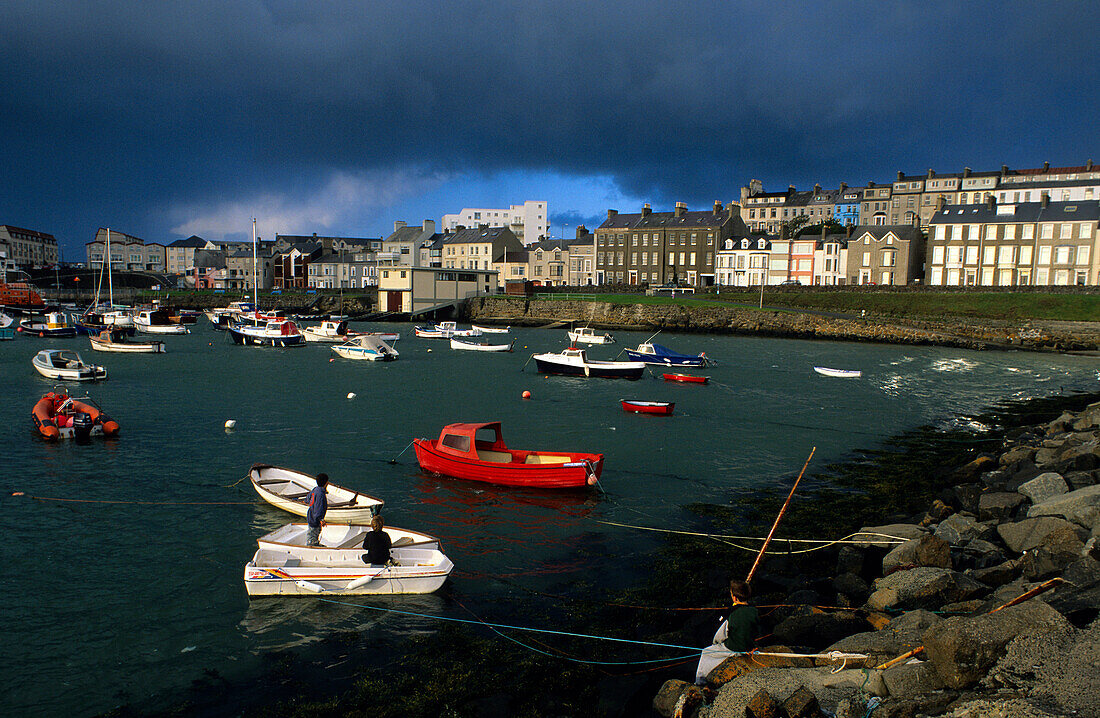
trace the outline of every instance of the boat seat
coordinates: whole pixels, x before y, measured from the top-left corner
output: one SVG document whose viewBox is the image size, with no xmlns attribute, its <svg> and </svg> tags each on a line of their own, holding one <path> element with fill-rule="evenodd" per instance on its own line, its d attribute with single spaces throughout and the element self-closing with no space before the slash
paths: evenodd
<svg viewBox="0 0 1100 718">
<path fill-rule="evenodd" d="M 310 492 L 306 491 L 308 492 L 304 492 L 293 494 L 282 494 L 281 497 L 286 499 L 293 500 L 297 500 L 302 499 L 308 496 Z"/>
<path fill-rule="evenodd" d="M 571 460 L 568 456 L 556 455 L 539 455 L 531 454 L 526 457 L 525 464 L 558 464 L 567 463 Z"/>
<path fill-rule="evenodd" d="M 328 508 L 340 508 L 349 507 L 355 505 L 357 499 L 350 499 L 352 500 L 341 502 L 331 502 L 328 504 Z"/>
<path fill-rule="evenodd" d="M 480 460 L 501 463 L 509 463 L 513 461 L 513 456 L 509 453 L 482 449 L 478 449 L 477 454 Z"/>
<path fill-rule="evenodd" d="M 289 480 L 282 478 L 278 478 L 274 479 L 261 479 L 254 482 L 259 485 L 269 485 L 279 483 L 287 483 Z"/>
<path fill-rule="evenodd" d="M 332 548 L 343 549 L 357 548 L 361 547 L 365 537 L 363 534 L 352 534 L 349 538 L 345 539 L 342 543 L 332 546 Z"/>
</svg>

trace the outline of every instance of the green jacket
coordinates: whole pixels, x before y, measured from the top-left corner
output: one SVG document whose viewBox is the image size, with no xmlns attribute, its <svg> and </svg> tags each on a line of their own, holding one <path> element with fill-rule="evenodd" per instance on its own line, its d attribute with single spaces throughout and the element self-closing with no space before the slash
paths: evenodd
<svg viewBox="0 0 1100 718">
<path fill-rule="evenodd" d="M 733 607 L 727 619 L 727 637 L 722 644 L 728 649 L 735 652 L 745 652 L 753 650 L 755 641 L 759 634 L 759 614 L 755 607 L 740 604 Z"/>
</svg>

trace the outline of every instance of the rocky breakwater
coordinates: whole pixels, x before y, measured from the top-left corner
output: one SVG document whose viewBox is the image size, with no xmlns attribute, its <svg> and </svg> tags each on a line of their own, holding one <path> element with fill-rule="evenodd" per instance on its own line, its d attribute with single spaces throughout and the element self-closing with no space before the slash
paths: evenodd
<svg viewBox="0 0 1100 718">
<path fill-rule="evenodd" d="M 857 542 L 839 548 L 829 594 L 802 589 L 787 596 L 783 608 L 771 614 L 769 646 L 749 655 L 729 659 L 710 672 L 706 689 L 677 680 L 666 681 L 653 705 L 662 716 L 805 718 L 825 715 L 840 718 L 935 716 L 958 718 L 1100 715 L 1100 494 L 1100 402 L 1076 413 L 1068 412 L 1049 423 L 1010 430 L 997 454 L 984 454 L 954 471 L 955 486 L 942 492 L 925 513 L 904 523 L 864 527 Z M 835 651 L 867 658 L 776 658 L 769 653 L 826 654 Z M 810 605 L 823 603 L 850 610 L 832 610 Z"/>
<path fill-rule="evenodd" d="M 1095 351 L 1100 349 L 1100 325 L 1063 323 L 1039 328 L 1030 323 L 984 322 L 946 318 L 938 321 L 867 317 L 851 317 L 826 313 L 760 309 L 715 302 L 690 304 L 634 304 L 573 300 L 533 300 L 515 297 L 493 296 L 471 299 L 462 306 L 463 319 L 474 322 L 495 321 L 522 326 L 540 326 L 559 321 L 585 323 L 604 329 L 663 330 L 706 333 L 747 334 L 791 338 L 861 341 L 899 344 L 951 346 L 972 349 L 1009 348 L 1042 351 Z"/>
</svg>

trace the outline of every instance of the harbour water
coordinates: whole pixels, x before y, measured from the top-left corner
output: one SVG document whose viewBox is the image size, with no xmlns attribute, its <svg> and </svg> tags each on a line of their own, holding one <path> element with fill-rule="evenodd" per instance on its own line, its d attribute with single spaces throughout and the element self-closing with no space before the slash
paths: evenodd
<svg viewBox="0 0 1100 718">
<path fill-rule="evenodd" d="M 517 329 L 516 354 L 452 352 L 445 341 L 415 339 L 410 325 L 385 326 L 402 332 L 400 361 L 383 364 L 335 359 L 327 344 L 287 350 L 237 347 L 202 319 L 187 336 L 166 337 L 167 354 L 130 356 L 93 352 L 85 339 L 0 341 L 0 368 L 5 396 L 0 408 L 5 467 L 0 504 L 5 531 L 0 602 L 7 646 L 0 654 L 0 702 L 12 715 L 94 715 L 124 704 L 147 710 L 170 707 L 172 696 L 213 672 L 232 680 L 248 680 L 273 650 L 306 650 L 323 639 L 348 631 L 395 640 L 437 628 L 432 616 L 467 615 L 444 596 L 359 598 L 356 602 L 405 614 L 328 604 L 309 597 L 247 600 L 241 574 L 259 536 L 291 520 L 256 497 L 244 476 L 250 464 L 261 461 L 330 475 L 334 482 L 383 499 L 388 523 L 438 535 L 457 568 L 445 592 L 484 617 L 506 621 L 512 611 L 501 578 L 537 592 L 577 583 L 626 585 L 642 576 L 658 536 L 610 523 L 680 528 L 693 520 L 683 505 L 741 500 L 796 473 L 813 446 L 819 466 L 908 428 L 974 412 L 1000 401 L 1098 387 L 1100 364 L 1088 357 L 661 333 L 658 342 L 716 359 L 709 386 L 665 384 L 654 371 L 638 382 L 544 377 L 523 366 L 532 352 L 561 349 L 566 343 L 564 330 Z M 510 447 L 604 452 L 602 490 L 560 493 L 505 489 L 420 474 L 411 449 L 390 463 L 414 437 L 434 437 L 447 422 L 501 420 Z M 31 427 L 30 408 L 54 383 L 35 374 L 29 359 L 43 347 L 73 348 L 110 371 L 107 382 L 68 386 L 76 394 L 86 389 L 123 427 L 118 440 L 46 444 Z M 672 418 L 625 414 L 618 405 L 621 398 L 675 401 Z M 618 344 L 589 350 L 593 358 L 611 358 L 649 335 L 616 331 Z M 813 365 L 863 370 L 861 379 L 837 379 L 814 374 Z M 532 593 L 524 610 L 537 613 L 539 599 Z"/>
</svg>

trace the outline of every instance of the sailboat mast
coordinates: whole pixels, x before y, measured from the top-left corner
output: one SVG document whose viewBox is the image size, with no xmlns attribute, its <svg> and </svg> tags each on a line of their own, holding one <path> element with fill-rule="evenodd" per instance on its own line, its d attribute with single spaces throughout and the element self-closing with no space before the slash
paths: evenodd
<svg viewBox="0 0 1100 718">
<path fill-rule="evenodd" d="M 258 313 L 259 311 L 258 296 L 258 277 L 257 253 L 256 218 L 252 218 L 253 257 L 253 267 L 254 299 L 254 310 Z"/>
<path fill-rule="evenodd" d="M 109 294 L 110 302 L 112 309 L 114 306 L 113 293 L 113 284 L 111 260 L 110 247 L 110 229 L 107 227 L 106 246 L 106 252 L 108 263 L 108 272 Z"/>
</svg>

